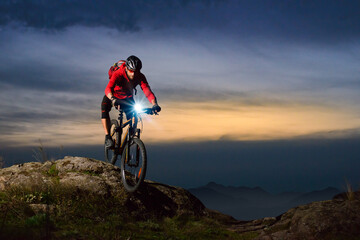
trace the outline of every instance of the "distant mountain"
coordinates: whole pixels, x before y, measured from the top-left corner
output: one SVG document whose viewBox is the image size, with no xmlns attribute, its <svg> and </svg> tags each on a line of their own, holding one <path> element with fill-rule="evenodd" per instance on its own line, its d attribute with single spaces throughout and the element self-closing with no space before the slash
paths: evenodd
<svg viewBox="0 0 360 240">
<path fill-rule="evenodd" d="M 220 184 L 218 184 L 214 182 L 210 182 L 205 186 L 201 188 L 204 189 L 211 189 L 215 191 L 224 195 L 229 196 L 238 200 L 247 201 L 257 201 L 264 198 L 269 197 L 270 194 L 264 190 L 259 187 L 252 188 L 244 187 L 236 187 L 230 186 L 226 187 Z"/>
<path fill-rule="evenodd" d="M 226 186 L 213 182 L 211 182 L 206 185 L 196 188 L 188 189 L 191 193 L 202 201 L 206 207 L 212 209 L 220 211 L 241 220 L 249 220 L 267 217 L 274 217 L 279 215 L 293 207 L 317 201 L 328 200 L 340 192 L 338 189 L 330 187 L 319 191 L 315 191 L 307 193 L 295 192 L 286 192 L 278 194 L 272 194 L 259 187 L 252 188 L 240 186 L 241 187 Z"/>
<path fill-rule="evenodd" d="M 328 200 L 341 192 L 337 189 L 332 187 L 328 187 L 328 188 L 318 191 L 314 191 L 307 193 L 305 193 L 295 198 L 291 201 L 295 205 L 301 205 L 309 203 L 316 201 Z"/>
<path fill-rule="evenodd" d="M 227 194 L 220 191 L 217 191 L 211 188 L 203 187 L 201 187 L 194 190 L 189 190 L 191 193 L 199 198 L 203 199 L 202 202 L 206 205 L 210 206 L 214 206 L 219 204 L 224 205 L 232 204 L 235 202 L 239 204 L 247 204 L 248 202 L 247 200 L 235 197 Z"/>
</svg>

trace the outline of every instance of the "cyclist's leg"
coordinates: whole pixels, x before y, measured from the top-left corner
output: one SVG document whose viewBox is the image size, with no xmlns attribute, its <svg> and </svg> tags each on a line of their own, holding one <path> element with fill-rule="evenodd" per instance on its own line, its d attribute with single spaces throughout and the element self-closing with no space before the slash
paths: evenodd
<svg viewBox="0 0 360 240">
<path fill-rule="evenodd" d="M 134 109 L 135 102 L 133 98 L 132 97 L 130 98 L 123 99 L 123 101 L 121 105 L 121 107 L 125 113 L 127 119 L 131 119 L 133 117 Z"/>
<path fill-rule="evenodd" d="M 110 100 L 105 96 L 104 97 L 102 101 L 101 108 L 102 113 L 101 116 L 101 121 L 104 128 L 105 136 L 105 145 L 108 149 L 109 148 L 113 147 L 114 143 L 111 136 L 110 136 L 109 132 L 111 124 L 110 121 L 110 117 L 109 113 L 112 107 L 112 104 Z"/>
<path fill-rule="evenodd" d="M 126 115 L 127 120 L 132 119 L 134 112 L 134 108 L 135 102 L 133 98 L 126 98 L 128 99 L 124 99 L 122 106 L 121 106 L 124 111 Z M 133 129 L 129 129 L 130 133 L 131 136 L 133 133 Z"/>
<path fill-rule="evenodd" d="M 111 111 L 112 105 L 111 101 L 105 96 L 104 95 L 101 105 L 101 121 L 104 128 L 105 134 L 106 135 L 110 134 L 109 133 L 110 123 L 110 117 L 109 112 Z"/>
</svg>

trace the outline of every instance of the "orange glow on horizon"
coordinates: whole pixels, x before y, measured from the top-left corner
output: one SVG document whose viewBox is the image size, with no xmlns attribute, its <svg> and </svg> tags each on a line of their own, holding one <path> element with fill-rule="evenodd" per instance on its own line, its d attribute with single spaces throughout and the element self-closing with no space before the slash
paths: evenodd
<svg viewBox="0 0 360 240">
<path fill-rule="evenodd" d="M 313 106 L 257 106 L 235 105 L 230 107 L 228 103 L 216 102 L 203 102 L 199 103 L 191 102 L 183 103 L 169 102 L 161 106 L 163 110 L 159 116 L 149 116 L 143 117 L 143 126 L 142 139 L 146 142 L 198 141 L 226 139 L 233 140 L 265 140 L 286 139 L 324 132 L 339 131 L 359 128 L 360 120 L 353 111 L 344 109 L 340 111 L 325 107 Z M 27 132 L 1 136 L 2 142 L 6 139 L 10 146 L 37 146 L 40 138 L 45 146 L 103 145 L 104 133 L 99 119 L 95 119 L 87 123 L 67 121 L 61 121 L 57 123 L 26 123 Z"/>
</svg>

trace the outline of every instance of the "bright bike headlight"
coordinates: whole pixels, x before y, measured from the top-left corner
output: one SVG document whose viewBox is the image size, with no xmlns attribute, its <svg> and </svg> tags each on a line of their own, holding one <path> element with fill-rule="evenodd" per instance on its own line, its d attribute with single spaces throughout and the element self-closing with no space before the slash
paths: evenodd
<svg viewBox="0 0 360 240">
<path fill-rule="evenodd" d="M 139 112 L 137 113 L 142 112 L 142 106 L 139 104 L 135 104 L 134 108 L 136 112 Z"/>
</svg>

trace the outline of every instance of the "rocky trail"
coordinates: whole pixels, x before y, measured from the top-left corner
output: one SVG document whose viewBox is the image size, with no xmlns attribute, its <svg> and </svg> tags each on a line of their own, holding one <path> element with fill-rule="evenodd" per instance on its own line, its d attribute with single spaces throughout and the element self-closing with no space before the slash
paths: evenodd
<svg viewBox="0 0 360 240">
<path fill-rule="evenodd" d="M 278 217 L 272 217 L 250 221 L 238 221 L 227 215 L 208 209 L 195 197 L 188 191 L 182 188 L 146 180 L 139 190 L 132 194 L 127 193 L 121 185 L 120 168 L 98 160 L 81 157 L 66 157 L 57 161 L 41 163 L 37 162 L 31 162 L 0 169 L 0 192 L 9 191 L 9 189 L 24 189 L 28 192 L 40 192 L 46 190 L 67 189 L 72 192 L 99 196 L 104 199 L 116 199 L 124 214 L 138 220 L 157 219 L 161 220 L 165 217 L 184 216 L 191 216 L 199 218 L 211 218 L 221 223 L 226 229 L 238 234 L 239 239 L 276 240 L 317 239 L 360 239 L 360 193 L 356 192 L 350 195 L 341 194 L 328 201 L 315 202 L 293 208 Z M 40 195 L 33 193 L 35 201 L 29 200 L 29 206 L 34 213 L 56 209 L 56 205 L 46 204 L 41 199 Z"/>
</svg>

